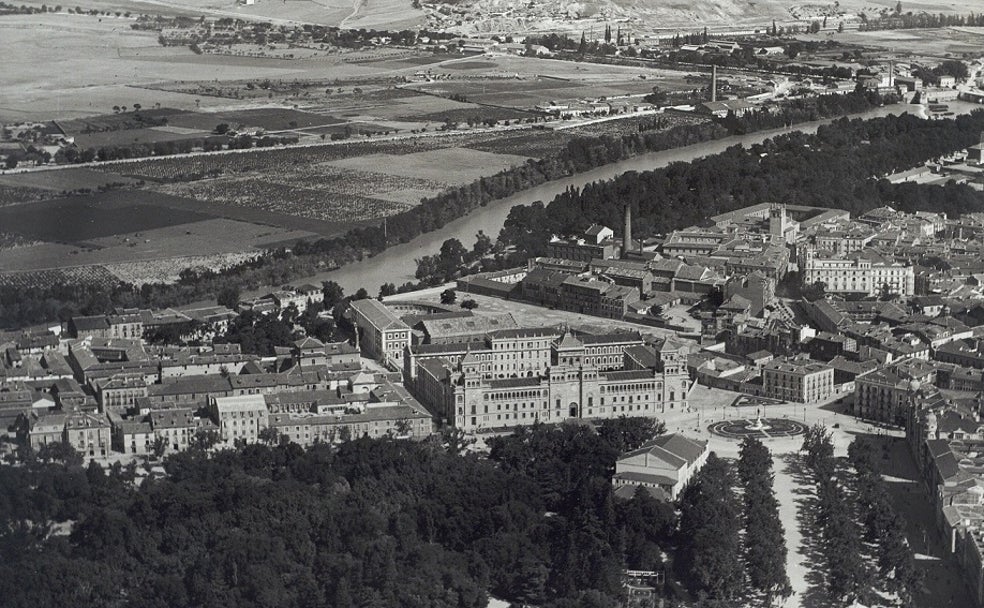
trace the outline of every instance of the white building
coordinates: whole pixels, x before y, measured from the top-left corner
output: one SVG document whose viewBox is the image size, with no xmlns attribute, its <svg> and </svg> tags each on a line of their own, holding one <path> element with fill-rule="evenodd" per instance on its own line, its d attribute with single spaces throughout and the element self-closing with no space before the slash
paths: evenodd
<svg viewBox="0 0 984 608">
<path fill-rule="evenodd" d="M 908 297 L 914 294 L 915 275 L 912 266 L 894 262 L 874 262 L 861 256 L 847 257 L 818 257 L 814 249 L 806 248 L 802 272 L 804 284 L 823 283 L 827 293 L 860 293 L 872 296 L 878 295 L 887 289 L 888 293 Z"/>
<path fill-rule="evenodd" d="M 361 346 L 367 354 L 384 363 L 389 362 L 397 369 L 401 369 L 405 350 L 411 344 L 411 330 L 400 318 L 382 303 L 372 298 L 350 302 L 351 320 L 360 333 L 359 340 Z"/>
<path fill-rule="evenodd" d="M 709 452 L 706 441 L 691 440 L 679 434 L 670 434 L 657 437 L 643 446 L 620 457 L 616 463 L 616 471 L 613 480 L 617 495 L 629 499 L 638 487 L 647 488 L 655 496 L 668 500 L 676 500 L 683 488 L 705 463 Z"/>
</svg>

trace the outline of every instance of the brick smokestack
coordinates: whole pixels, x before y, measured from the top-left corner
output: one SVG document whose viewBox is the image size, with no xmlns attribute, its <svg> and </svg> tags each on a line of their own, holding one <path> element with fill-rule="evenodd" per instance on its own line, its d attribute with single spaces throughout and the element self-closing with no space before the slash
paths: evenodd
<svg viewBox="0 0 984 608">
<path fill-rule="evenodd" d="M 624 258 L 631 251 L 632 245 L 631 213 L 631 204 L 627 204 L 625 208 L 623 239 L 623 243 L 622 252 Z"/>
<path fill-rule="evenodd" d="M 716 102 L 717 75 L 717 68 L 714 64 L 712 67 L 711 93 L 711 102 Z"/>
</svg>

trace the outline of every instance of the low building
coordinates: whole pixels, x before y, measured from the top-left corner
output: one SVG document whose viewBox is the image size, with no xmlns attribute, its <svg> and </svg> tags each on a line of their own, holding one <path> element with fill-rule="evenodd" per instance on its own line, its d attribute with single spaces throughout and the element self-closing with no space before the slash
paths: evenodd
<svg viewBox="0 0 984 608">
<path fill-rule="evenodd" d="M 657 437 L 643 446 L 621 456 L 616 462 L 616 472 L 612 479 L 617 495 L 634 494 L 636 488 L 641 487 L 657 490 L 663 494 L 666 501 L 676 500 L 684 487 L 705 463 L 709 452 L 706 441 L 693 440 L 679 434 L 670 434 Z"/>
<path fill-rule="evenodd" d="M 705 102 L 697 106 L 697 111 L 702 114 L 712 115 L 716 117 L 723 118 L 730 114 L 740 117 L 756 108 L 756 105 L 748 101 L 735 99 L 737 100 L 729 100 Z"/>
</svg>

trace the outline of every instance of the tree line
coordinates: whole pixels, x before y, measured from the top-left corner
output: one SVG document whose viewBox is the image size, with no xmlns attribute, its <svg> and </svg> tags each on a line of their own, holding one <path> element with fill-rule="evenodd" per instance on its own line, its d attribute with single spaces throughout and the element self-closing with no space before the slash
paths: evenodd
<svg viewBox="0 0 984 608">
<path fill-rule="evenodd" d="M 804 460 L 816 484 L 819 508 L 814 519 L 822 528 L 821 550 L 826 568 L 828 591 L 833 598 L 847 602 L 859 601 L 868 605 L 880 589 L 896 594 L 905 606 L 912 605 L 913 596 L 921 581 L 921 575 L 916 569 L 912 551 L 905 537 L 905 522 L 896 511 L 876 464 L 874 446 L 866 439 L 856 438 L 848 448 L 848 460 L 855 472 L 855 477 L 844 480 L 835 460 L 831 433 L 819 423 L 808 430 L 803 443 Z"/>
<path fill-rule="evenodd" d="M 833 445 L 830 432 L 818 423 L 810 428 L 805 435 L 802 450 L 805 454 L 804 460 L 816 485 L 817 497 L 817 510 L 813 517 L 819 528 L 821 553 L 825 569 L 827 593 L 834 599 L 846 605 L 855 601 L 865 602 L 871 593 L 872 579 L 862 554 L 862 543 L 856 514 L 843 485 L 837 480 Z"/>
<path fill-rule="evenodd" d="M 765 598 L 765 605 L 771 605 L 776 597 L 787 598 L 792 592 L 786 572 L 786 550 L 784 534 L 778 511 L 778 502 L 773 491 L 772 460 L 770 451 L 758 439 L 746 438 L 742 443 L 737 467 L 711 453 L 705 465 L 685 488 L 680 498 L 679 553 L 676 560 L 677 572 L 681 579 L 688 582 L 691 592 L 707 606 L 725 606 L 746 603 L 753 592 Z M 735 489 L 740 487 L 741 499 Z"/>
<path fill-rule="evenodd" d="M 749 147 L 733 146 L 722 153 L 646 172 L 627 172 L 611 180 L 594 182 L 579 190 L 571 187 L 545 206 L 542 202 L 512 207 L 498 238 L 505 244 L 517 246 L 528 255 L 543 255 L 551 235 L 578 234 L 594 223 L 620 227 L 625 205 L 632 205 L 634 234 L 659 234 L 707 222 L 707 218 L 766 201 L 845 209 L 855 216 L 887 203 L 905 212 L 924 211 L 946 212 L 951 217 L 983 209 L 980 194 L 968 186 L 951 182 L 943 187 L 903 182 L 895 184 L 872 176 L 886 175 L 972 145 L 984 126 L 984 110 L 949 120 L 927 121 L 908 114 L 867 120 L 842 118 L 819 128 L 814 136 L 798 132 L 780 135 Z"/>
</svg>

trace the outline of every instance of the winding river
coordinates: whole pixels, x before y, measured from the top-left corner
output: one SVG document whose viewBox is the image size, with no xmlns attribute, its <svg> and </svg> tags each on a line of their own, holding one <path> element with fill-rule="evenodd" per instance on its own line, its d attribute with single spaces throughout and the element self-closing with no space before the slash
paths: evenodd
<svg viewBox="0 0 984 608">
<path fill-rule="evenodd" d="M 437 252 L 447 238 L 458 238 L 468 249 L 474 244 L 476 234 L 481 230 L 493 238 L 497 236 L 512 206 L 541 200 L 546 203 L 571 186 L 579 188 L 594 181 L 611 179 L 625 172 L 651 170 L 679 161 L 687 161 L 718 153 L 735 144 L 752 145 L 775 135 L 798 130 L 811 133 L 831 119 L 739 136 L 733 136 L 664 151 L 649 153 L 611 164 L 569 177 L 552 181 L 505 198 L 493 201 L 463 217 L 449 223 L 440 229 L 420 236 L 409 242 L 392 247 L 377 255 L 334 270 L 292 282 L 296 284 L 310 282 L 317 284 L 325 280 L 333 280 L 340 284 L 348 295 L 363 286 L 374 296 L 383 283 L 392 283 L 398 286 L 406 282 L 415 280 L 416 259 Z M 907 112 L 922 115 L 923 106 L 893 105 L 874 109 L 855 117 L 872 118 Z"/>
</svg>

